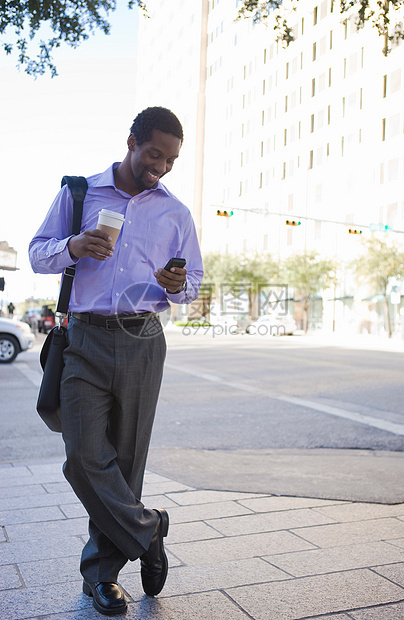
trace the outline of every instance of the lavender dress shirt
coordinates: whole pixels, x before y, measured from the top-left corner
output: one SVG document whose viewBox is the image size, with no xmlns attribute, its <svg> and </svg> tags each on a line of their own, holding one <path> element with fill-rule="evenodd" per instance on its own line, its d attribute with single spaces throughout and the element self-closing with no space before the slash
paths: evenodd
<svg viewBox="0 0 404 620">
<path fill-rule="evenodd" d="M 133 197 L 115 187 L 113 169 L 120 164 L 116 162 L 104 172 L 87 178 L 88 189 L 84 204 L 81 231 L 96 229 L 99 211 L 103 208 L 123 214 L 125 219 L 112 256 L 105 261 L 85 257 L 72 261 L 67 245 L 71 236 L 73 205 L 71 194 L 66 185 L 59 192 L 39 229 L 30 243 L 29 256 L 33 271 L 39 273 L 60 273 L 75 261 L 76 270 L 69 308 L 71 312 L 88 312 L 105 315 L 138 313 L 143 312 L 159 312 L 169 307 L 168 300 L 178 304 L 188 304 L 197 298 L 203 275 L 202 260 L 194 224 L 190 211 L 160 181 L 154 189 L 144 191 Z M 187 261 L 187 280 L 185 289 L 177 294 L 170 294 L 157 283 L 153 273 L 160 267 L 164 267 L 170 257 L 184 257 Z"/>
</svg>

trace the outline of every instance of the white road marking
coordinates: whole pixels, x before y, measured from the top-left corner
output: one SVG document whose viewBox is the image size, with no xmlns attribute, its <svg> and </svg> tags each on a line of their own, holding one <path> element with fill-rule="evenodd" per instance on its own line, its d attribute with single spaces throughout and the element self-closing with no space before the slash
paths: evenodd
<svg viewBox="0 0 404 620">
<path fill-rule="evenodd" d="M 365 415 L 352 411 L 309 400 L 302 399 L 297 397 L 279 396 L 272 394 L 258 388 L 241 383 L 232 382 L 228 382 L 215 375 L 211 375 L 173 364 L 167 363 L 168 368 L 189 374 L 204 380 L 222 384 L 243 391 L 258 395 L 267 396 L 271 398 L 297 405 L 303 407 L 319 411 L 326 414 L 350 420 L 356 422 L 398 435 L 404 435 L 404 425 L 379 418 Z"/>
<path fill-rule="evenodd" d="M 40 387 L 41 382 L 42 378 L 42 373 L 33 369 L 27 364 L 24 362 L 15 362 L 14 367 L 18 369 L 35 387 Z"/>
</svg>

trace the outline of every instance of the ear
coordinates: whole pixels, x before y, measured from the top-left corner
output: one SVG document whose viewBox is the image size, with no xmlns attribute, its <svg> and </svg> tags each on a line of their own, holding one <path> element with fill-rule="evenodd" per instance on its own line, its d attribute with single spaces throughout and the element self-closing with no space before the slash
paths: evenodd
<svg viewBox="0 0 404 620">
<path fill-rule="evenodd" d="M 128 148 L 130 151 L 134 151 L 136 146 L 136 140 L 134 134 L 131 133 L 128 138 L 127 142 Z"/>
</svg>

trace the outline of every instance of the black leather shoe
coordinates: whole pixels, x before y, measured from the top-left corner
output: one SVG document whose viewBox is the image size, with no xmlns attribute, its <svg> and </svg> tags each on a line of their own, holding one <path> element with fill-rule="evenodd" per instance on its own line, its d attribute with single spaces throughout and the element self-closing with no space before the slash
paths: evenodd
<svg viewBox="0 0 404 620">
<path fill-rule="evenodd" d="M 163 538 L 167 536 L 169 524 L 168 514 L 164 509 L 155 510 L 159 517 L 159 520 L 152 538 L 148 551 L 140 557 L 141 565 L 141 575 L 144 592 L 149 596 L 154 596 L 160 593 L 166 581 L 168 570 L 168 561 L 164 549 Z"/>
<path fill-rule="evenodd" d="M 88 596 L 93 597 L 93 607 L 102 614 L 111 616 L 125 613 L 127 609 L 127 604 L 120 586 L 116 583 L 112 582 L 88 583 L 84 580 L 83 585 L 83 592 Z"/>
</svg>

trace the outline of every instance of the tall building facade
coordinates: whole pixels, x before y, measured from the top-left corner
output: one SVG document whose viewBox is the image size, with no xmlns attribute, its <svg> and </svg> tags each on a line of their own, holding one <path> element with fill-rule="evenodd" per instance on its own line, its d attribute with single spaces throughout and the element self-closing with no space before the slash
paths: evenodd
<svg viewBox="0 0 404 620">
<path fill-rule="evenodd" d="M 336 257 L 340 260 L 339 286 L 332 292 L 334 321 L 336 297 L 344 299 L 338 306 L 341 320 L 348 315 L 355 285 L 346 266 L 361 250 L 360 238 L 388 225 L 387 239 L 404 240 L 404 44 L 396 46 L 386 58 L 382 52 L 384 41 L 370 24 L 360 30 L 356 28 L 355 11 L 341 15 L 338 2 L 330 0 L 300 0 L 287 17 L 295 39 L 287 48 L 278 42 L 270 20 L 267 26 L 248 20 L 235 21 L 241 0 L 197 0 L 190 2 L 150 0 L 163 25 L 158 33 L 151 20 L 140 32 L 141 70 L 152 93 L 159 87 L 178 110 L 185 101 L 185 116 L 190 119 L 191 134 L 196 136 L 196 103 L 198 95 L 205 99 L 203 141 L 192 143 L 192 156 L 184 150 L 184 154 L 200 169 L 203 161 L 203 189 L 199 181 L 189 193 L 198 196 L 201 205 L 202 245 L 204 251 L 218 250 L 231 253 L 267 252 L 282 259 L 295 252 L 314 249 L 323 257 Z M 192 173 L 181 172 L 176 179 L 181 187 L 193 182 Z M 163 62 L 151 69 L 154 45 Z M 232 217 L 217 217 L 216 210 L 234 211 Z M 362 231 L 362 235 L 350 234 L 348 229 Z M 203 89 L 200 80 L 203 70 L 205 74 Z"/>
</svg>

